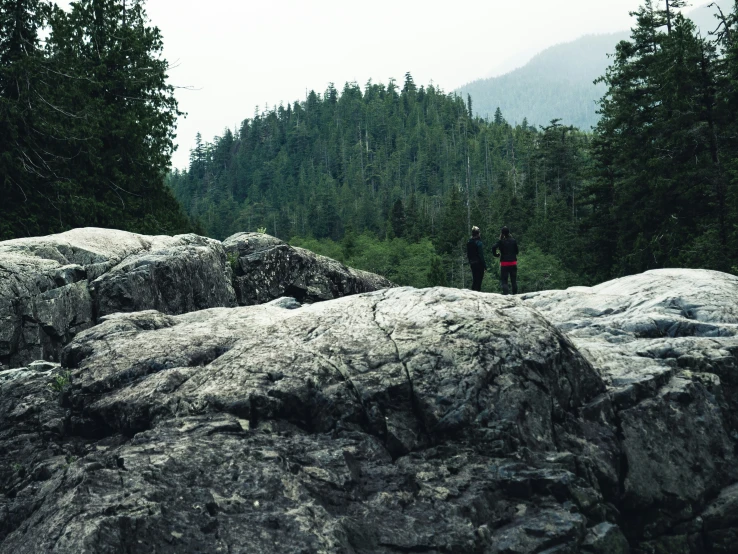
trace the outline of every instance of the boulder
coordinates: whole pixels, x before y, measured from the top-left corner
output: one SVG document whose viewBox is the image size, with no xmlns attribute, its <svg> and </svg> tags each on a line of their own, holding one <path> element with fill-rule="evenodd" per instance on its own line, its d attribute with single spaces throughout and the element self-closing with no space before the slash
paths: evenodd
<svg viewBox="0 0 738 554">
<path fill-rule="evenodd" d="M 721 491 L 717 498 L 705 509 L 701 516 L 706 544 L 710 552 L 717 554 L 727 554 L 735 551 L 738 540 L 738 484 L 734 484 Z"/>
<path fill-rule="evenodd" d="M 315 254 L 305 249 L 293 247 L 273 237 L 258 233 L 238 233 L 226 239 L 223 243 L 235 270 L 234 285 L 240 305 L 261 304 L 282 296 L 292 297 L 303 303 L 310 303 L 338 298 L 349 295 L 388 288 L 395 286 L 388 280 L 375 274 L 350 268 L 332 259 Z"/>
<path fill-rule="evenodd" d="M 174 314 L 216 306 L 234 306 L 235 298 L 224 250 L 218 241 L 192 235 L 168 236 L 146 236 L 109 229 L 85 228 L 45 237 L 37 237 L 0 242 L 0 351 L 0 361 L 11 366 L 19 366 L 35 359 L 58 360 L 61 348 L 79 332 L 95 324 L 99 316 L 121 311 L 155 309 Z"/>
<path fill-rule="evenodd" d="M 107 229 L 85 228 L 54 235 L 0 242 L 0 364 L 18 367 L 36 359 L 58 361 L 62 347 L 81 331 L 97 323 L 101 317 L 118 312 L 132 312 L 152 309 L 174 315 L 215 307 L 237 306 L 237 294 L 242 304 L 259 304 L 287 295 L 313 302 L 393 286 L 390 282 L 378 276 L 348 268 L 334 261 L 300 249 L 294 249 L 275 238 L 260 234 L 239 234 L 222 244 L 218 241 L 191 234 L 175 236 L 147 236 Z"/>
<path fill-rule="evenodd" d="M 172 313 L 157 309 L 99 314 L 96 325 L 78 330 L 60 355 L 61 366 L 39 362 L 0 372 L 0 552 L 299 552 L 370 553 L 422 552 L 644 554 L 734 552 L 738 528 L 736 340 L 738 277 L 698 270 L 659 270 L 592 287 L 508 297 L 442 288 L 424 289 L 392 288 L 313 303 L 282 297 L 262 304 Z M 243 255 L 224 246 L 227 265 L 249 264 L 249 249 L 303 270 L 285 245 L 259 235 L 255 244 L 240 238 Z M 273 288 L 262 300 L 294 290 L 266 275 Z"/>
<path fill-rule="evenodd" d="M 76 456 L 55 469 L 41 485 L 27 476 L 15 478 L 4 491 L 7 513 L 16 513 L 0 538 L 0 552 L 206 551 L 311 552 L 486 552 L 579 551 L 602 497 L 589 460 L 562 449 L 556 429 L 605 390 L 602 380 L 562 333 L 517 299 L 442 288 L 420 290 L 397 288 L 306 306 L 284 299 L 258 306 L 210 309 L 174 316 L 152 311 L 105 316 L 99 324 L 78 334 L 61 356 L 72 381 L 66 397 L 66 435 L 46 439 Z M 12 413 L 32 389 L 16 379 L 0 392 L 6 413 Z M 56 417 L 56 411 L 38 411 L 38 421 Z M 8 448 L 6 460 L 24 463 Z"/>
<path fill-rule="evenodd" d="M 576 287 L 563 291 L 548 291 L 523 295 L 523 299 L 563 331 L 592 364 L 607 385 L 606 403 L 614 409 L 601 415 L 617 430 L 622 448 L 622 486 L 616 503 L 623 514 L 624 525 L 632 541 L 645 540 L 655 551 L 697 551 L 701 530 L 698 515 L 721 490 L 738 480 L 737 448 L 738 422 L 738 277 L 708 270 L 663 269 L 618 279 L 591 288 Z M 691 522 L 693 529 L 685 529 L 685 522 Z"/>
</svg>

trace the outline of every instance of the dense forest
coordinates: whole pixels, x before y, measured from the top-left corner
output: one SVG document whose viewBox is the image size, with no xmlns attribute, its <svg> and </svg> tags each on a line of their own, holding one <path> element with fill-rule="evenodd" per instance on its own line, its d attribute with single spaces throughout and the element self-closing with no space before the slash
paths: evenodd
<svg viewBox="0 0 738 554">
<path fill-rule="evenodd" d="M 738 110 L 738 13 L 735 9 L 716 20 L 717 33 L 703 38 L 690 20 L 677 13 L 681 0 L 658 4 L 646 1 L 636 14 L 631 39 L 620 42 L 602 82 L 607 91 L 599 106 L 601 121 L 591 135 L 552 120 L 547 126 L 509 125 L 499 108 L 490 120 L 474 116 L 473 98 L 447 94 L 435 86 L 417 86 L 409 73 L 400 84 L 347 83 L 340 92 L 332 85 L 322 95 L 312 92 L 303 100 L 253 114 L 235 133 L 228 130 L 208 144 L 199 137 L 187 170 L 170 175 L 170 185 L 190 215 L 200 220 L 209 234 L 220 238 L 239 230 L 260 229 L 407 284 L 468 286 L 470 278 L 464 259 L 464 245 L 470 225 L 480 225 L 488 245 L 502 224 L 509 225 L 521 244 L 521 277 L 524 290 L 590 283 L 625 274 L 669 266 L 703 267 L 735 272 L 738 265 Z M 487 278 L 486 290 L 496 290 L 496 284 Z"/>
<path fill-rule="evenodd" d="M 468 269 L 462 252 L 471 223 L 489 231 L 509 222 L 528 246 L 528 254 L 546 257 L 532 245 L 552 254 L 547 261 L 557 275 L 566 273 L 557 260 L 570 257 L 576 240 L 557 240 L 561 236 L 573 237 L 579 219 L 578 204 L 589 137 L 554 122 L 543 130 L 507 124 L 499 111 L 491 122 L 472 117 L 472 101 L 445 94 L 435 86 L 417 87 L 409 73 L 401 85 L 367 83 L 363 89 L 354 83 L 346 84 L 341 92 L 331 86 L 322 96 L 311 91 L 306 99 L 261 113 L 243 122 L 236 136 L 228 130 L 210 144 L 199 142 L 192 152 L 189 170 L 171 175 L 171 186 L 189 214 L 200 219 L 209 234 L 221 238 L 239 230 L 265 228 L 270 234 L 335 255 L 348 262 L 415 285 L 447 283 L 457 286 L 468 284 Z M 421 256 L 411 279 L 400 275 L 400 266 L 413 250 Z M 366 246 L 380 242 L 387 253 L 366 256 Z M 343 241 L 345 253 L 334 252 L 327 241 Z"/>
<path fill-rule="evenodd" d="M 521 246 L 521 289 L 525 291 L 589 283 L 653 268 L 679 266 L 710 268 L 738 273 L 738 1 L 728 10 L 719 7 L 712 34 L 701 32 L 679 12 L 684 0 L 646 1 L 636 13 L 630 38 L 619 43 L 599 84 L 605 92 L 599 104 L 599 122 L 593 131 L 581 131 L 555 119 L 544 125 L 510 124 L 499 107 L 491 117 L 478 118 L 473 96 L 446 92 L 434 85 L 416 85 L 409 72 L 401 82 L 348 84 L 259 112 L 209 142 L 198 136 L 187 170 L 168 173 L 178 109 L 162 54 L 162 36 L 147 20 L 142 0 L 78 0 L 66 11 L 42 0 L 0 0 L 0 239 L 48 233 L 90 225 L 150 233 L 172 233 L 194 229 L 218 238 L 243 230 L 261 230 L 367 270 L 381 273 L 402 284 L 468 286 L 470 279 L 464 247 L 471 225 L 480 225 L 488 247 L 503 224 L 510 226 Z M 486 279 L 485 290 L 498 290 L 494 279 Z"/>
<path fill-rule="evenodd" d="M 98 226 L 152 233 L 170 233 L 190 229 L 189 222 L 164 182 L 170 164 L 176 118 L 180 115 L 171 85 L 167 84 L 167 62 L 161 56 L 162 40 L 158 29 L 148 24 L 142 0 L 78 0 L 66 11 L 41 0 L 0 0 L 0 233 L 0 239 L 45 234 L 82 226 Z"/>
</svg>

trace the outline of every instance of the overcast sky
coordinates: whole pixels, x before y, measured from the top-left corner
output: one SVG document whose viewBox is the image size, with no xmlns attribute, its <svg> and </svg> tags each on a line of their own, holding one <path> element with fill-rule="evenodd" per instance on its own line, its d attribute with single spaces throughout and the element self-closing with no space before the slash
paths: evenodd
<svg viewBox="0 0 738 554">
<path fill-rule="evenodd" d="M 170 73 L 171 84 L 188 88 L 176 90 L 181 110 L 189 114 L 178 123 L 178 148 L 173 161 L 174 167 L 185 167 L 198 130 L 208 142 L 227 127 L 234 128 L 244 119 L 253 115 L 255 106 L 262 108 L 305 98 L 305 89 L 323 92 L 331 81 L 340 89 L 346 81 L 386 83 L 391 76 L 400 81 L 409 70 L 418 86 L 432 82 L 448 92 L 469 81 L 515 68 L 543 48 L 587 34 L 613 32 L 632 27 L 628 12 L 638 8 L 641 0 L 460 0 L 441 3 L 419 0 L 147 0 L 147 10 L 152 23 L 163 31 L 165 56 L 174 67 Z"/>
</svg>

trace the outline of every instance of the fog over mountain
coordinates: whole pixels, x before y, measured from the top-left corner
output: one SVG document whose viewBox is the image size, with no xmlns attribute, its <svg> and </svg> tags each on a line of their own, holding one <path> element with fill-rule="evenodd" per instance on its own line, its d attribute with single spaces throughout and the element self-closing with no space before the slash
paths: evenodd
<svg viewBox="0 0 738 554">
<path fill-rule="evenodd" d="M 545 125 L 555 118 L 560 118 L 564 124 L 572 125 L 587 131 L 598 122 L 597 101 L 607 92 L 604 84 L 594 84 L 594 80 L 603 75 L 610 62 L 607 55 L 613 53 L 618 42 L 629 38 L 629 30 L 616 33 L 594 35 L 589 34 L 573 41 L 552 46 L 535 55 L 524 65 L 505 74 L 473 81 L 455 90 L 466 99 L 468 93 L 472 97 L 474 113 L 482 117 L 492 117 L 498 106 L 509 123 L 521 123 L 525 118 L 531 125 Z M 704 35 L 715 30 L 717 9 L 708 3 L 687 13 Z M 721 0 L 715 3 L 726 13 L 730 11 L 731 0 Z"/>
</svg>

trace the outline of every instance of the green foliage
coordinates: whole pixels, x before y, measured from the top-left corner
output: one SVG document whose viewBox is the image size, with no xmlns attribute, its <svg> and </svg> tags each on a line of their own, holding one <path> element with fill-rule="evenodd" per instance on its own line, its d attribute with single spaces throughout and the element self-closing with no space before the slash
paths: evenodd
<svg viewBox="0 0 738 554">
<path fill-rule="evenodd" d="M 169 233 L 189 230 L 191 226 L 163 181 L 169 167 L 178 110 L 172 87 L 167 84 L 168 63 L 160 56 L 163 48 L 160 30 L 149 25 L 141 0 L 81 0 L 72 3 L 69 12 L 39 0 L 0 0 L 0 19 L 3 29 L 12 28 L 13 32 L 0 38 L 0 198 L 0 238 L 49 233 L 86 225 L 118 228 L 147 233 Z M 42 45 L 39 36 L 46 36 Z"/>
<path fill-rule="evenodd" d="M 582 281 L 579 277 L 566 269 L 559 258 L 550 254 L 546 254 L 536 246 L 528 247 L 519 257 L 518 282 L 519 293 L 556 289 L 563 289 Z"/>
<path fill-rule="evenodd" d="M 738 198 L 730 194 L 738 182 L 731 170 L 738 155 L 738 96 L 731 84 L 738 73 L 738 50 L 733 39 L 738 31 L 738 18 L 735 12 L 729 15 L 719 36 L 704 38 L 698 34 L 693 23 L 674 11 L 682 2 L 671 0 L 659 10 L 651 0 L 647 0 L 637 13 L 631 40 L 619 43 L 611 66 L 602 80 L 609 88 L 601 103 L 602 118 L 597 127 L 592 149 L 595 162 L 593 178 L 583 192 L 591 209 L 583 227 L 588 233 L 586 251 L 593 253 L 588 271 L 599 279 L 662 267 L 682 266 L 711 268 L 726 271 L 738 260 L 738 251 L 730 229 L 738 214 Z"/>
<path fill-rule="evenodd" d="M 330 239 L 317 239 L 310 237 L 306 238 L 296 237 L 289 242 L 293 246 L 300 247 L 311 251 L 317 254 L 335 259 L 345 264 L 347 259 L 344 255 L 344 250 L 341 243 L 336 242 Z"/>
<path fill-rule="evenodd" d="M 235 273 L 238 267 L 239 256 L 237 252 L 228 252 L 226 256 L 227 256 L 227 260 L 230 267 L 234 273 Z"/>
<path fill-rule="evenodd" d="M 57 393 L 61 393 L 65 391 L 71 384 L 71 371 L 64 371 L 57 374 L 52 378 L 52 381 L 47 385 L 51 390 Z"/>
<path fill-rule="evenodd" d="M 443 267 L 441 257 L 437 256 L 433 256 L 430 261 L 430 267 L 427 276 L 427 282 L 429 286 L 447 286 L 446 272 Z"/>
<path fill-rule="evenodd" d="M 346 256 L 345 242 L 341 244 L 330 239 L 312 239 L 294 238 L 290 241 L 292 245 L 308 249 L 316 253 L 336 259 L 347 265 L 382 275 L 400 285 L 421 288 L 433 285 L 429 278 L 428 268 L 434 259 L 438 259 L 432 242 L 425 238 L 414 244 L 402 238 L 380 240 L 368 232 L 354 237 L 353 242 L 352 255 Z"/>
</svg>

